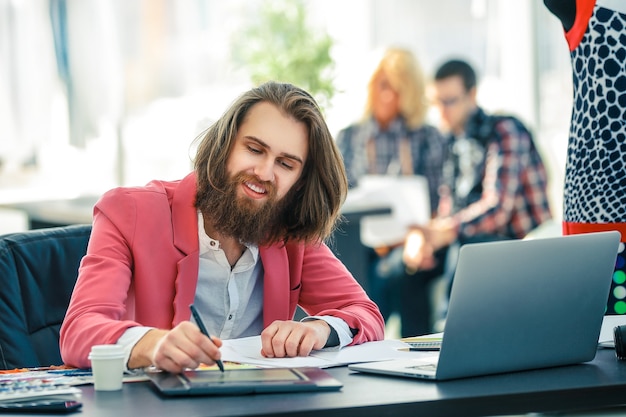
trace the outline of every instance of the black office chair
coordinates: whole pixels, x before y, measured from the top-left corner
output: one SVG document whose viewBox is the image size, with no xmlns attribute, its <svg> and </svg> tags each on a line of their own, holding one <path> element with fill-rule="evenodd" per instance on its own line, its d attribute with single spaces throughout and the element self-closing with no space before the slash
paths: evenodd
<svg viewBox="0 0 626 417">
<path fill-rule="evenodd" d="M 85 254 L 91 231 L 91 225 L 73 225 L 29 231 L 0 236 L 0 369 L 58 365 L 62 364 L 59 347 L 59 331 L 77 278 L 80 261 Z"/>
</svg>

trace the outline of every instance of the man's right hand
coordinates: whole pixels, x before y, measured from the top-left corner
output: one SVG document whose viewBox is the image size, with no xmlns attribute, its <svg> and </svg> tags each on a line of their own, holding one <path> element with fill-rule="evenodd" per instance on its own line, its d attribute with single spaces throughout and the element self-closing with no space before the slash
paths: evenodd
<svg viewBox="0 0 626 417">
<path fill-rule="evenodd" d="M 151 365 L 163 370 L 174 373 L 179 373 L 186 369 L 195 369 L 202 363 L 211 365 L 222 356 L 218 348 L 222 346 L 222 342 L 219 338 L 213 337 L 213 341 L 203 334 L 196 325 L 185 320 L 169 331 L 156 329 L 151 330 L 144 335 L 132 349 L 128 365 L 129 369 L 145 367 Z"/>
<path fill-rule="evenodd" d="M 403 253 L 403 261 L 408 271 L 413 273 L 421 269 L 425 269 L 426 270 L 434 268 L 436 264 L 433 254 L 434 253 L 432 245 L 426 240 L 424 233 L 421 229 L 412 229 L 408 234 L 405 241 Z"/>
</svg>

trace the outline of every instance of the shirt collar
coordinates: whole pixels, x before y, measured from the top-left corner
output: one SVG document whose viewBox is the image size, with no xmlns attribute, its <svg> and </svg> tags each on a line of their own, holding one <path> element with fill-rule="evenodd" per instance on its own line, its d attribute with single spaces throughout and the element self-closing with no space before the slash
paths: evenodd
<svg viewBox="0 0 626 417">
<path fill-rule="evenodd" d="M 204 229 L 204 225 L 202 213 L 198 209 L 198 226 L 199 248 L 199 253 L 200 257 L 209 252 L 219 250 L 219 241 L 213 239 L 207 235 Z M 243 258 L 248 252 L 251 254 L 253 262 L 257 263 L 259 254 L 259 249 L 257 245 L 247 243 L 243 243 L 247 249 L 242 256 Z"/>
</svg>

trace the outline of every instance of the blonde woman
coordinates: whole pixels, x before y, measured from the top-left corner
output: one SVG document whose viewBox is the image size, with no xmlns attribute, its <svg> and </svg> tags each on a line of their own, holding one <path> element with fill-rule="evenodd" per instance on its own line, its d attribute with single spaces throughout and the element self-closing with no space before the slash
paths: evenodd
<svg viewBox="0 0 626 417">
<path fill-rule="evenodd" d="M 419 64 L 412 52 L 401 48 L 388 48 L 370 77 L 364 115 L 362 120 L 342 130 L 337 137 L 337 143 L 343 156 L 350 187 L 356 186 L 360 178 L 368 174 L 401 175 L 421 175 L 428 178 L 431 209 L 435 211 L 438 204 L 438 188 L 440 184 L 444 154 L 443 138 L 437 129 L 425 123 L 427 104 L 425 93 L 426 82 Z M 386 320 L 397 309 L 401 317 L 401 333 L 408 336 L 430 332 L 430 306 L 428 299 L 427 285 L 431 278 L 439 275 L 437 268 L 414 278 L 402 262 L 402 241 L 393 247 L 379 248 L 373 252 L 369 278 L 370 296 L 377 302 Z M 401 297 L 411 298 L 402 303 Z"/>
</svg>

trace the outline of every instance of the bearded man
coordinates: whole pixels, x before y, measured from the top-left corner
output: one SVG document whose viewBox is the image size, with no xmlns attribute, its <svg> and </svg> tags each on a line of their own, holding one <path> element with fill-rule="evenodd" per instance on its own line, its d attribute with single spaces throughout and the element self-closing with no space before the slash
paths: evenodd
<svg viewBox="0 0 626 417">
<path fill-rule="evenodd" d="M 385 325 L 378 309 L 349 272 L 324 243 L 334 230 L 348 186 L 342 159 L 315 100 L 307 92 L 292 85 L 270 82 L 244 93 L 200 139 L 193 172 L 178 182 L 152 181 L 144 187 L 120 187 L 106 193 L 95 206 L 92 234 L 61 331 L 60 348 L 65 364 L 89 368 L 88 355 L 93 344 L 119 344 L 125 349 L 127 369 L 153 366 L 173 373 L 219 360 L 222 339 L 261 335 L 262 354 L 268 357 L 307 356 L 313 350 L 383 339 Z M 215 338 L 206 337 L 190 319 L 189 305 L 195 304 Z M 309 315 L 300 321 L 292 321 L 298 305 Z"/>
</svg>

